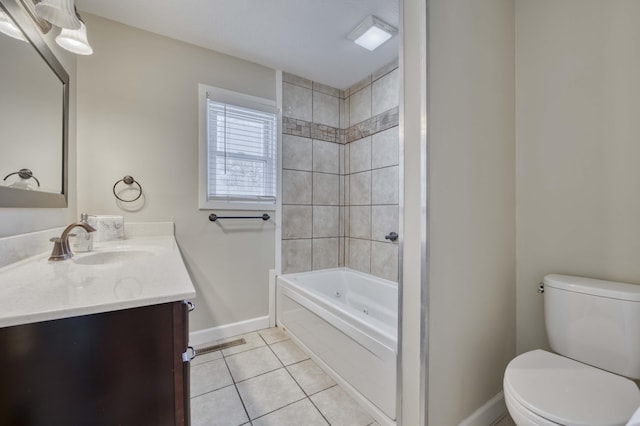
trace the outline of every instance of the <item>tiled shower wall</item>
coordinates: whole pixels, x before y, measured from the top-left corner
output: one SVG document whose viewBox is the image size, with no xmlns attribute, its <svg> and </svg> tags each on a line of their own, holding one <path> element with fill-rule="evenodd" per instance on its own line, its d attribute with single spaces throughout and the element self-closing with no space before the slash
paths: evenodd
<svg viewBox="0 0 640 426">
<path fill-rule="evenodd" d="M 389 232 L 398 232 L 399 177 L 398 172 L 398 120 L 399 74 L 397 63 L 392 63 L 344 91 L 326 86 L 284 73 L 283 84 L 283 201 L 282 273 L 298 272 L 344 266 L 392 280 L 397 281 L 398 256 L 397 244 L 384 239 Z"/>
</svg>

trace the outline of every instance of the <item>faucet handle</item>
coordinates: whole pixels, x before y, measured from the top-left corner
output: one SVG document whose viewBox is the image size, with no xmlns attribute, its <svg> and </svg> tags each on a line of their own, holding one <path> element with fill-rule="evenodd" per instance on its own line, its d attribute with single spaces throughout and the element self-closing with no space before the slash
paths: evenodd
<svg viewBox="0 0 640 426">
<path fill-rule="evenodd" d="M 59 261 L 67 259 L 71 257 L 70 249 L 64 244 L 62 238 L 54 237 L 49 240 L 54 243 L 53 249 L 51 254 L 48 260 L 51 261 Z"/>
</svg>

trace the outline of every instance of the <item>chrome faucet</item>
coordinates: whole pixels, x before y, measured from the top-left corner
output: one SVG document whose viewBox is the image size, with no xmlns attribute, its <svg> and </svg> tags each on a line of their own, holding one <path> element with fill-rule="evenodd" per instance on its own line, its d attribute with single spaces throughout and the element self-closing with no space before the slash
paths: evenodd
<svg viewBox="0 0 640 426">
<path fill-rule="evenodd" d="M 51 238 L 50 241 L 55 243 L 51 255 L 48 260 L 51 261 L 59 261 L 71 258 L 73 255 L 70 248 L 68 238 L 74 234 L 70 234 L 71 230 L 77 227 L 82 227 L 88 232 L 93 232 L 97 230 L 85 222 L 81 221 L 72 224 L 65 228 L 62 234 L 59 238 Z"/>
</svg>

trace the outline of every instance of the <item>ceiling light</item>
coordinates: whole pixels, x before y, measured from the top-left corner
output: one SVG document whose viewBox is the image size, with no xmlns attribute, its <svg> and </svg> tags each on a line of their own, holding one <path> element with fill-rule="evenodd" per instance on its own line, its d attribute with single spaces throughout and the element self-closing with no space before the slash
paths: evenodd
<svg viewBox="0 0 640 426">
<path fill-rule="evenodd" d="M 374 50 L 392 37 L 397 33 L 397 29 L 389 24 L 372 15 L 370 15 L 361 23 L 348 35 L 348 39 L 353 41 L 360 46 L 370 51 Z"/>
<path fill-rule="evenodd" d="M 88 43 L 86 25 L 80 19 L 81 27 L 77 30 L 71 30 L 63 28 L 60 33 L 55 39 L 56 43 L 70 52 L 82 55 L 91 55 L 94 51 Z"/>
<path fill-rule="evenodd" d="M 35 11 L 38 16 L 56 26 L 72 30 L 79 30 L 81 27 L 81 21 L 77 18 L 74 5 L 74 0 L 44 0 L 35 6 Z"/>
<path fill-rule="evenodd" d="M 27 40 L 22 32 L 5 12 L 0 8 L 0 32 L 1 32 L 13 38 L 23 41 L 27 42 Z"/>
</svg>

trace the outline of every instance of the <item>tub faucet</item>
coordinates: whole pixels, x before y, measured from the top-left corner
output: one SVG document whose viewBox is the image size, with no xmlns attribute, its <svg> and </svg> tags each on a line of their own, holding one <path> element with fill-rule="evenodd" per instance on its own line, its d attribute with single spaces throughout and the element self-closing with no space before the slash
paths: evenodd
<svg viewBox="0 0 640 426">
<path fill-rule="evenodd" d="M 51 255 L 48 260 L 51 261 L 62 261 L 71 258 L 73 255 L 70 248 L 68 238 L 74 234 L 70 234 L 71 230 L 78 226 L 84 228 L 88 232 L 93 232 L 97 230 L 86 222 L 80 221 L 67 226 L 59 238 L 51 238 L 50 241 L 55 243 Z"/>
</svg>

